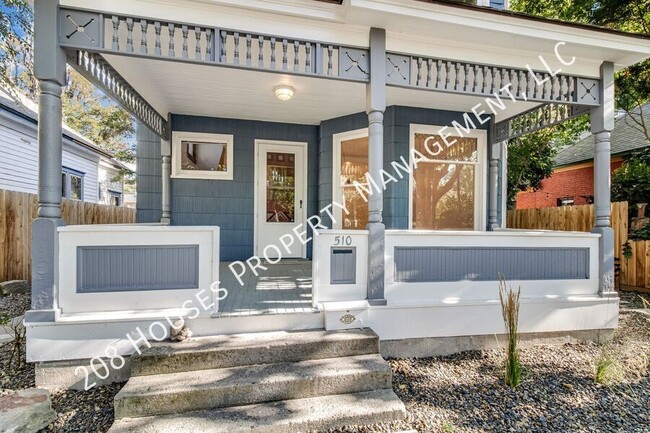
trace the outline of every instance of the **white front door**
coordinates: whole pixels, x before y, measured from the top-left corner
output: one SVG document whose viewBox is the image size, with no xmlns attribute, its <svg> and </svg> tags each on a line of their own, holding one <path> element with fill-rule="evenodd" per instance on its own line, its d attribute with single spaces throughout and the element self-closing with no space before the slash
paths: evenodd
<svg viewBox="0 0 650 433">
<path fill-rule="evenodd" d="M 306 248 L 300 241 L 293 229 L 300 224 L 304 225 L 306 216 L 307 190 L 306 168 L 307 164 L 307 143 L 256 140 L 255 225 L 255 252 L 258 257 L 275 258 L 306 258 Z M 285 248 L 290 242 L 288 236 L 280 240 L 283 235 L 289 235 L 293 240 L 292 244 Z"/>
</svg>

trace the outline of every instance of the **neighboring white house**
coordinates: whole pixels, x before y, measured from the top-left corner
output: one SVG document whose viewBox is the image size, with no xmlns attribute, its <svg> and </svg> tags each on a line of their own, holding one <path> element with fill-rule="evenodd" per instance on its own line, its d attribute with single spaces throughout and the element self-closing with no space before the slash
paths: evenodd
<svg viewBox="0 0 650 433">
<path fill-rule="evenodd" d="M 5 91 L 0 89 L 0 152 L 3 156 L 0 160 L 0 189 L 36 194 L 38 190 L 38 142 L 37 137 L 38 105 L 22 95 L 18 95 L 18 102 Z M 123 206 L 123 177 L 122 170 L 131 170 L 86 138 L 64 124 L 63 129 L 63 164 L 62 174 L 63 180 L 62 197 L 117 206 Z"/>
</svg>

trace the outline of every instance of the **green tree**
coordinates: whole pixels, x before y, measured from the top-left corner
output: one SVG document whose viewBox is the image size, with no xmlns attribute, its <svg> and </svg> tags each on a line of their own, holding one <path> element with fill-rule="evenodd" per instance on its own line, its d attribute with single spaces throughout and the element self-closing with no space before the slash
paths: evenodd
<svg viewBox="0 0 650 433">
<path fill-rule="evenodd" d="M 511 0 L 511 9 L 528 14 L 566 21 L 597 25 L 628 32 L 650 34 L 650 0 Z M 650 99 L 650 58 L 620 71 L 615 74 L 616 94 L 616 103 L 618 108 L 626 112 L 630 124 L 643 133 L 650 142 L 650 125 L 647 125 L 643 115 L 643 107 Z"/>
<path fill-rule="evenodd" d="M 511 140 L 508 145 L 508 168 L 507 172 L 508 190 L 508 207 L 512 208 L 516 202 L 517 192 L 529 190 L 538 190 L 541 186 L 541 182 L 552 174 L 554 166 L 554 159 L 559 149 L 571 143 L 587 128 L 588 116 L 581 116 L 557 125 Z"/>
<path fill-rule="evenodd" d="M 650 34 L 650 0 L 511 0 L 511 10 L 528 14 L 566 21 L 598 25 L 624 31 Z M 588 117 L 582 117 L 551 128 L 521 137 L 510 142 L 508 153 L 508 202 L 511 208 L 514 204 L 517 192 L 530 189 L 537 190 L 541 185 L 541 181 L 552 173 L 554 158 L 560 148 L 569 144 L 588 126 Z M 650 140 L 649 127 L 644 118 L 643 107 L 650 99 L 650 59 L 617 72 L 616 77 L 616 99 L 617 107 L 626 112 L 628 122 L 641 132 Z"/>
<path fill-rule="evenodd" d="M 96 89 L 93 85 L 71 68 L 68 72 L 68 85 L 64 88 L 63 107 L 63 116 L 66 124 L 82 134 L 122 161 L 130 162 L 134 160 L 134 152 L 127 140 L 134 133 L 134 124 L 133 119 L 129 114 L 113 103 L 111 99 Z"/>
<path fill-rule="evenodd" d="M 0 84 L 4 89 L 15 90 L 17 82 L 26 83 L 28 77 L 24 76 L 26 69 L 31 70 L 32 25 L 33 19 L 32 11 L 26 0 L 0 0 Z"/>
<path fill-rule="evenodd" d="M 632 205 L 638 203 L 650 203 L 650 147 L 646 147 L 634 152 L 627 157 L 622 166 L 613 173 L 612 178 L 612 201 L 627 201 Z"/>
<path fill-rule="evenodd" d="M 128 142 L 134 132 L 134 119 L 125 111 L 78 73 L 68 67 L 68 79 L 62 95 L 63 107 L 63 119 L 66 124 L 82 134 L 119 160 L 129 163 L 135 159 L 134 150 Z M 33 74 L 33 40 L 32 36 L 33 14 L 31 8 L 26 0 L 0 0 L 0 58 L 1 78 L 0 85 L 11 91 L 19 91 L 36 102 L 38 93 L 37 82 Z"/>
</svg>

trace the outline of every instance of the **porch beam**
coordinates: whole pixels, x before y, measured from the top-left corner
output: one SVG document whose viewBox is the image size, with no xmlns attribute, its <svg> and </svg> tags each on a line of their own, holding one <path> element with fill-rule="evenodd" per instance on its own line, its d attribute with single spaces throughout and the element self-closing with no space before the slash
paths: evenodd
<svg viewBox="0 0 650 433">
<path fill-rule="evenodd" d="M 34 0 L 34 19 L 35 23 L 34 46 L 35 51 L 34 72 L 39 84 L 38 145 L 39 156 L 38 161 L 38 214 L 32 225 L 32 309 L 25 314 L 26 322 L 51 322 L 56 320 L 58 310 L 56 296 L 58 269 L 58 227 L 65 225 L 61 215 L 62 186 L 62 108 L 61 93 L 66 82 L 65 65 L 65 53 L 58 45 L 58 22 L 57 17 L 59 2 L 50 0 Z"/>
<path fill-rule="evenodd" d="M 167 120 L 161 115 L 99 54 L 82 50 L 68 51 L 69 65 L 109 96 L 123 108 L 130 113 L 162 139 L 168 139 L 169 129 Z"/>
<path fill-rule="evenodd" d="M 611 165 L 611 155 L 610 134 L 614 127 L 615 106 L 614 97 L 614 66 L 612 62 L 604 62 L 601 67 L 600 105 L 591 109 L 590 115 L 591 121 L 591 131 L 595 138 L 594 178 L 595 226 L 591 232 L 600 234 L 599 245 L 599 295 L 604 296 L 617 296 L 614 287 L 614 234 L 610 225 L 611 201 L 610 197 L 611 177 L 610 173 Z"/>
<path fill-rule="evenodd" d="M 384 133 L 383 120 L 386 107 L 386 34 L 385 29 L 371 28 L 370 33 L 370 80 L 366 87 L 366 107 L 369 125 L 368 130 L 368 173 L 375 183 L 381 185 L 383 162 Z M 387 305 L 384 295 L 384 262 L 385 240 L 385 226 L 382 219 L 383 203 L 383 191 L 381 187 L 375 188 L 371 185 L 372 193 L 369 197 L 368 210 L 368 223 L 366 228 L 369 232 L 368 243 L 368 283 L 367 298 L 370 305 Z"/>
</svg>

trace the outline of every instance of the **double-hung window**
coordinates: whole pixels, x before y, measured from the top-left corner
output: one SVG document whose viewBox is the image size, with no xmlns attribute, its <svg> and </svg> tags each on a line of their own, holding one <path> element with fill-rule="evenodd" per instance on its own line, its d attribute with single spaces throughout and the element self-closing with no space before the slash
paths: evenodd
<svg viewBox="0 0 650 433">
<path fill-rule="evenodd" d="M 84 173 L 64 167 L 62 171 L 62 197 L 65 198 L 75 200 L 83 200 L 83 185 Z"/>
<path fill-rule="evenodd" d="M 487 140 L 486 131 L 473 131 L 459 135 L 453 129 L 418 125 L 411 125 L 411 148 L 418 152 L 413 152 L 412 159 L 421 155 L 426 158 L 415 163 L 411 179 L 411 225 L 412 229 L 431 230 L 482 230 L 484 224 L 485 182 L 483 178 Z"/>
</svg>

